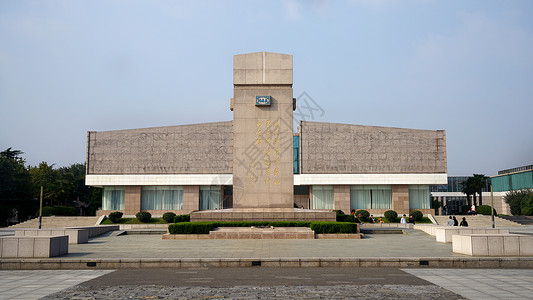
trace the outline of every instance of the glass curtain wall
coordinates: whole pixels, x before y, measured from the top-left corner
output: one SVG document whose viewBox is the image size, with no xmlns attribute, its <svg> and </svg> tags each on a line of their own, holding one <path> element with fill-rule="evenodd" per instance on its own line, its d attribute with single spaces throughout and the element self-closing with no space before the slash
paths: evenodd
<svg viewBox="0 0 533 300">
<path fill-rule="evenodd" d="M 214 210 L 223 208 L 222 199 L 223 201 L 222 194 L 222 186 L 200 186 L 200 197 L 199 210 Z"/>
<path fill-rule="evenodd" d="M 430 198 L 429 185 L 409 185 L 409 209 L 431 209 Z"/>
<path fill-rule="evenodd" d="M 179 186 L 143 186 L 141 196 L 141 210 L 181 210 L 183 207 L 183 187 Z"/>
<path fill-rule="evenodd" d="M 364 186 L 363 185 L 359 186 L 351 186 L 350 193 L 350 209 L 392 209 L 392 190 L 390 185 L 368 185 Z"/>
<path fill-rule="evenodd" d="M 312 186 L 312 209 L 326 209 L 330 210 L 334 209 L 334 197 L 333 186 Z"/>
<path fill-rule="evenodd" d="M 125 186 L 106 186 L 103 188 L 102 199 L 102 210 L 123 210 L 125 201 Z"/>
</svg>

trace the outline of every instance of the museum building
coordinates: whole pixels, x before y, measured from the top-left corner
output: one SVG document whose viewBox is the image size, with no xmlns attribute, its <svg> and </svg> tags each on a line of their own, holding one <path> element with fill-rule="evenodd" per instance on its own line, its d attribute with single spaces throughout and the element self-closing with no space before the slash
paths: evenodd
<svg viewBox="0 0 533 300">
<path fill-rule="evenodd" d="M 184 215 L 194 211 L 266 211 L 270 212 L 297 211 L 315 212 L 337 210 L 365 209 L 376 216 L 393 209 L 401 215 L 414 210 L 432 214 L 430 186 L 447 184 L 446 139 L 444 130 L 422 130 L 304 121 L 300 121 L 298 133 L 293 133 L 293 112 L 298 104 L 293 97 L 292 55 L 266 52 L 234 55 L 233 77 L 234 93 L 229 105 L 234 117 L 232 121 L 99 132 L 89 131 L 87 135 L 86 185 L 103 188 L 102 206 L 97 214 L 106 215 L 113 211 L 121 211 L 126 215 L 133 215 L 140 211 L 147 211 L 157 216 L 169 211 Z"/>
</svg>

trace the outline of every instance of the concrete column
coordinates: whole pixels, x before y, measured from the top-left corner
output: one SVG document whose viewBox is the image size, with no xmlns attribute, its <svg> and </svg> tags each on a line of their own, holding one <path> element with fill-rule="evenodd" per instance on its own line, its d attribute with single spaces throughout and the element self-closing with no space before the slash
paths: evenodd
<svg viewBox="0 0 533 300">
<path fill-rule="evenodd" d="M 188 214 L 193 211 L 198 210 L 199 210 L 199 186 L 184 186 L 183 197 L 183 210 L 187 214 Z"/>
<path fill-rule="evenodd" d="M 408 185 L 392 185 L 392 209 L 396 211 L 398 215 L 409 214 L 409 196 Z"/>
<path fill-rule="evenodd" d="M 334 188 L 334 209 L 337 210 L 342 210 L 345 214 L 349 214 L 350 212 L 350 186 L 346 185 L 335 185 Z"/>
<path fill-rule="evenodd" d="M 124 214 L 127 215 L 134 215 L 139 212 L 141 211 L 141 186 L 125 186 L 125 201 Z"/>
</svg>

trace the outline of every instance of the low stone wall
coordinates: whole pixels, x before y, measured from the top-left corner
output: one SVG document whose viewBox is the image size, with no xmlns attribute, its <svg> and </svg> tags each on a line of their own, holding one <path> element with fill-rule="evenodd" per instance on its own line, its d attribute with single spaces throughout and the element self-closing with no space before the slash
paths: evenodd
<svg viewBox="0 0 533 300">
<path fill-rule="evenodd" d="M 306 227 L 285 227 L 267 228 L 233 227 L 220 227 L 222 228 L 217 228 L 209 233 L 212 239 L 314 239 L 315 235 L 314 231 Z"/>
<path fill-rule="evenodd" d="M 69 244 L 82 244 L 88 242 L 89 235 L 89 231 L 86 229 L 68 229 L 58 228 L 56 229 L 19 229 L 15 230 L 15 236 L 61 236 L 65 235 L 68 236 L 68 240 Z"/>
<path fill-rule="evenodd" d="M 111 231 L 119 230 L 120 229 L 119 225 L 100 225 L 96 226 L 92 226 L 72 227 L 67 227 L 64 229 L 83 229 L 88 231 L 88 238 L 91 238 L 105 233 Z"/>
<path fill-rule="evenodd" d="M 474 228 L 451 226 L 441 227 L 435 228 L 435 236 L 437 242 L 448 243 L 452 243 L 452 236 L 455 235 L 478 234 L 509 234 L 509 229 L 487 228 Z"/>
<path fill-rule="evenodd" d="M 69 238 L 65 235 L 61 236 L 14 236 L 0 237 L 0 257 L 29 258 L 48 258 L 68 254 L 68 244 Z"/>
<path fill-rule="evenodd" d="M 168 231 L 168 226 L 171 224 L 121 224 L 120 226 L 120 230 L 139 229 L 164 229 Z"/>
<path fill-rule="evenodd" d="M 529 235 L 507 234 L 463 234 L 459 235 L 452 235 L 452 246 L 453 252 L 463 254 L 475 256 L 533 256 L 533 236 Z"/>
<path fill-rule="evenodd" d="M 445 226 L 430 224 L 415 224 L 413 228 L 419 230 L 423 231 L 428 234 L 434 236 L 435 236 L 435 229 L 438 228 L 443 227 Z"/>
</svg>

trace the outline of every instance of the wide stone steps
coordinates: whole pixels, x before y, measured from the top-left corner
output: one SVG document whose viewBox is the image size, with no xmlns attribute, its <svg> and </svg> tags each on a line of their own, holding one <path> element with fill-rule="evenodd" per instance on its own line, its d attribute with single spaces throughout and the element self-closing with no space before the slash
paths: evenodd
<svg viewBox="0 0 533 300">
<path fill-rule="evenodd" d="M 52 216 L 50 217 L 42 217 L 42 228 L 58 228 L 80 226 L 94 226 L 99 218 L 95 216 L 81 217 Z M 39 218 L 35 218 L 30 220 L 10 226 L 10 228 L 38 228 L 39 224 Z"/>
<path fill-rule="evenodd" d="M 491 216 L 479 215 L 474 216 L 468 215 L 456 215 L 457 220 L 460 222 L 464 216 L 470 227 L 488 227 L 492 226 Z M 524 225 L 522 225 L 512 221 L 508 220 L 495 216 L 495 226 L 500 227 L 519 227 Z M 434 216 L 439 225 L 446 225 L 447 219 L 448 221 L 449 216 Z"/>
<path fill-rule="evenodd" d="M 533 225 L 533 216 L 502 216 L 501 218 L 508 220 L 524 225 Z"/>
</svg>

